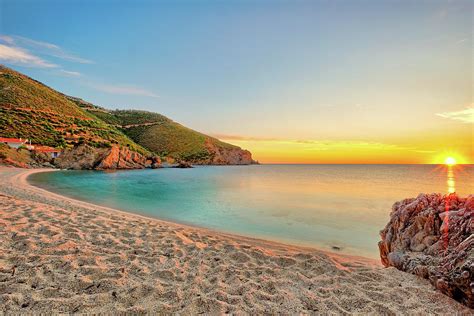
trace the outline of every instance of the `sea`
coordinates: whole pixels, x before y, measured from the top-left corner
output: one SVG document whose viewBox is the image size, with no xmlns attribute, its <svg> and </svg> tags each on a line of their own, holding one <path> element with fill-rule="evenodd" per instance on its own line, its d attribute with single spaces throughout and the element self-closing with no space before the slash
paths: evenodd
<svg viewBox="0 0 474 316">
<path fill-rule="evenodd" d="M 445 166 L 441 165 L 251 165 L 247 166 L 200 166 L 188 169 L 171 168 L 117 171 L 76 171 L 68 170 L 33 174 L 28 179 L 30 183 L 45 189 L 80 200 L 160 219 L 252 237 L 373 258 L 379 258 L 378 246 L 379 232 L 388 222 L 393 203 L 406 198 L 415 197 L 421 193 L 457 193 L 462 196 L 474 193 L 474 165 Z"/>
</svg>

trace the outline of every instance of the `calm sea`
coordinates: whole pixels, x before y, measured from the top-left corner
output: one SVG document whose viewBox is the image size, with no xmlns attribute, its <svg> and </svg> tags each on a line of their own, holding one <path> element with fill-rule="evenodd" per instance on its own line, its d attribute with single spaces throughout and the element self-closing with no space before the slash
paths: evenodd
<svg viewBox="0 0 474 316">
<path fill-rule="evenodd" d="M 378 233 L 387 223 L 392 204 L 400 199 L 416 196 L 421 193 L 457 191 L 460 195 L 474 194 L 474 166 L 457 166 L 449 170 L 445 166 L 427 165 L 256 165 L 250 166 L 201 167 L 190 169 L 165 169 L 105 172 L 101 171 L 64 171 L 34 174 L 29 179 L 33 184 L 70 197 L 106 206 L 177 222 L 190 224 L 227 232 L 295 244 L 313 246 L 329 250 L 338 247 L 340 252 L 378 258 Z"/>
</svg>

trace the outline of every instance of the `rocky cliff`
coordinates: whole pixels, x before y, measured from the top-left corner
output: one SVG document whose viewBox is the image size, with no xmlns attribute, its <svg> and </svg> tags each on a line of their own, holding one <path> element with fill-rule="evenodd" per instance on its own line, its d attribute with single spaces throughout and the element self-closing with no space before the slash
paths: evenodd
<svg viewBox="0 0 474 316">
<path fill-rule="evenodd" d="M 443 196 L 439 194 L 422 194 L 415 198 L 407 199 L 393 204 L 390 221 L 381 232 L 382 239 L 379 243 L 380 254 L 382 262 L 385 266 L 393 266 L 401 270 L 429 279 L 434 286 L 442 292 L 474 309 L 474 194 L 466 198 L 461 198 L 454 194 Z"/>
<path fill-rule="evenodd" d="M 207 139 L 205 145 L 206 148 L 209 153 L 209 159 L 204 161 L 203 164 L 220 165 L 247 165 L 255 163 L 255 162 L 252 158 L 250 151 L 242 149 L 238 147 L 231 147 L 229 146 L 225 147 L 221 147 L 217 145 L 213 142 Z"/>
<path fill-rule="evenodd" d="M 54 165 L 63 169 L 94 169 L 98 170 L 109 169 L 139 169 L 149 167 L 155 168 L 160 166 L 161 162 L 159 157 L 147 157 L 129 149 L 128 147 L 123 146 L 113 145 L 109 148 L 93 148 L 87 145 L 80 145 L 71 149 L 65 150 L 62 155 L 54 160 Z"/>
</svg>

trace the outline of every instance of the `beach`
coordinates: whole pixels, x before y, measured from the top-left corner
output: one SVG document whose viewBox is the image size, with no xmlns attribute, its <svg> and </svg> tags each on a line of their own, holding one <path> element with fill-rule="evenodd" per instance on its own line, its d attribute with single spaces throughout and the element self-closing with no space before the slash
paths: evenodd
<svg viewBox="0 0 474 316">
<path fill-rule="evenodd" d="M 173 223 L 78 201 L 29 185 L 27 181 L 28 175 L 46 170 L 34 170 L 0 167 L 0 312 L 93 313 L 137 312 L 195 314 L 200 313 L 220 314 L 225 313 L 294 313 L 335 314 L 355 313 L 392 314 L 404 313 L 471 314 L 471 310 L 434 290 L 428 281 L 392 268 L 383 268 L 378 260 L 332 253 L 315 249 L 282 244 Z"/>
</svg>

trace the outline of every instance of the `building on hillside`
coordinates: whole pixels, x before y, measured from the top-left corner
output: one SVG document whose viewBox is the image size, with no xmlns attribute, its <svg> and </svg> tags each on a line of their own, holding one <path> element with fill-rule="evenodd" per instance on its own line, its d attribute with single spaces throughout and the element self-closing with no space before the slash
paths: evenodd
<svg viewBox="0 0 474 316">
<path fill-rule="evenodd" d="M 61 154 L 61 150 L 53 148 L 53 147 L 37 145 L 35 145 L 33 151 L 36 153 L 44 153 L 48 155 L 52 158 L 58 158 Z"/>
<path fill-rule="evenodd" d="M 14 138 L 6 138 L 0 137 L 0 143 L 6 144 L 10 147 L 18 149 L 20 147 L 26 144 L 28 140 L 26 139 L 18 138 L 20 139 Z"/>
<path fill-rule="evenodd" d="M 17 148 L 23 147 L 33 152 L 38 153 L 45 153 L 52 158 L 56 158 L 60 156 L 61 152 L 61 150 L 49 146 L 37 145 L 32 145 L 30 140 L 30 142 L 29 143 L 28 139 L 16 138 L 6 138 L 0 137 L 0 144 L 5 144 L 12 148 L 19 149 Z"/>
</svg>

